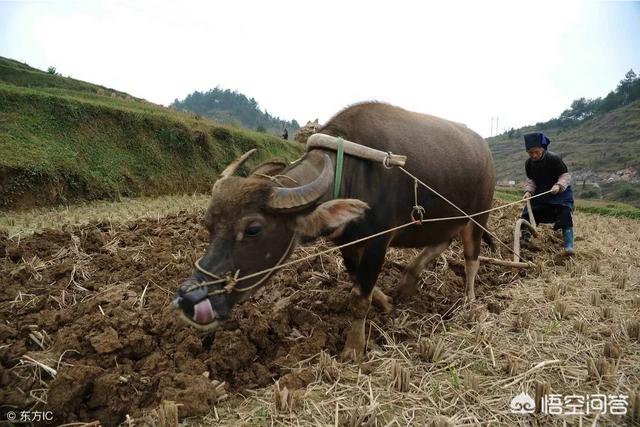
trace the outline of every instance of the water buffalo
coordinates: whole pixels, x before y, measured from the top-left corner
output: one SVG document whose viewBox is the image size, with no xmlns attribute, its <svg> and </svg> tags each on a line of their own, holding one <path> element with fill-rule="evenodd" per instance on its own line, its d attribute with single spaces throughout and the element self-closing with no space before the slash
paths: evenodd
<svg viewBox="0 0 640 427">
<path fill-rule="evenodd" d="M 209 245 L 192 275 L 178 290 L 174 305 L 185 320 L 201 328 L 214 329 L 228 314 L 231 306 L 247 298 L 271 273 L 260 274 L 238 282 L 221 283 L 217 278 L 247 276 L 282 263 L 301 239 L 311 240 L 323 235 L 339 245 L 409 222 L 414 203 L 414 181 L 397 168 L 387 169 L 381 164 L 351 156 L 345 156 L 339 199 L 333 197 L 336 151 L 312 148 L 298 161 L 290 165 L 267 164 L 265 168 L 246 177 L 233 176 L 248 155 L 243 156 L 227 167 L 214 185 L 205 223 L 210 233 Z M 388 104 L 369 102 L 347 107 L 321 128 L 319 132 L 380 150 L 408 156 L 405 168 L 468 213 L 482 212 L 491 206 L 495 181 L 493 160 L 486 143 L 480 136 L 463 125 L 431 116 L 408 111 Z M 355 283 L 350 302 L 354 318 L 347 330 L 343 358 L 357 359 L 363 354 L 365 341 L 364 322 L 372 301 L 386 312 L 392 308 L 390 299 L 375 287 L 388 247 L 424 248 L 403 274 L 398 291 L 400 298 L 415 294 L 420 273 L 428 263 L 444 251 L 456 235 L 460 234 L 464 249 L 467 299 L 474 300 L 474 280 L 478 270 L 482 229 L 466 218 L 414 225 L 341 249 L 346 269 Z M 418 203 L 426 208 L 425 219 L 460 215 L 459 211 L 422 186 L 418 191 Z M 476 216 L 478 223 L 486 225 L 488 214 Z"/>
</svg>

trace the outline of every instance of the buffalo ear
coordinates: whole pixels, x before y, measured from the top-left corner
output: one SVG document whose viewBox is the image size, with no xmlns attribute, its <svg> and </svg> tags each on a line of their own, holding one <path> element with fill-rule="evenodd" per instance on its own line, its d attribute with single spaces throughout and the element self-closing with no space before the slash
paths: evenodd
<svg viewBox="0 0 640 427">
<path fill-rule="evenodd" d="M 336 237 L 340 235 L 348 223 L 362 218 L 369 207 L 367 203 L 357 199 L 336 199 L 321 204 L 309 214 L 300 215 L 296 218 L 295 225 L 295 231 L 304 236 L 313 238 L 321 236 L 325 236 Z"/>
</svg>

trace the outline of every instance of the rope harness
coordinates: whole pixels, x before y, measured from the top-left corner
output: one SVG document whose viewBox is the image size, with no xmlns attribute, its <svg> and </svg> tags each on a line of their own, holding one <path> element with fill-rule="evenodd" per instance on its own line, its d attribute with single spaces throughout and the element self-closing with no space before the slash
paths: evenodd
<svg viewBox="0 0 640 427">
<path fill-rule="evenodd" d="M 247 292 L 257 287 L 265 281 L 278 269 L 284 265 L 280 264 L 289 256 L 293 248 L 293 244 L 297 237 L 297 233 L 294 233 L 285 251 L 274 267 L 238 279 L 240 269 L 236 270 L 233 277 L 228 275 L 223 278 L 203 268 L 200 264 L 202 257 L 195 261 L 195 265 L 196 269 L 205 275 L 215 280 L 204 282 L 199 282 L 187 288 L 184 292 L 189 292 L 196 289 L 222 283 L 226 283 L 226 285 L 220 289 L 208 291 L 207 296 L 211 296 L 221 294 L 235 292 Z M 236 288 L 239 281 L 258 276 L 263 273 L 265 273 L 264 277 L 254 284 L 250 286 L 242 288 Z"/>
<path fill-rule="evenodd" d="M 418 187 L 418 180 L 414 178 L 414 205 L 411 214 L 411 218 L 414 222 L 418 222 L 422 224 L 424 220 L 424 215 L 426 212 L 425 208 L 418 204 L 418 197 L 417 193 Z M 419 215 L 419 219 L 414 216 Z"/>
<path fill-rule="evenodd" d="M 480 212 L 468 214 L 448 199 L 402 167 L 396 158 L 401 157 L 390 152 L 386 152 L 386 157 L 379 159 L 386 169 L 390 169 L 396 166 L 414 180 L 414 204 L 410 215 L 411 221 L 406 223 L 353 241 L 342 245 L 338 246 L 285 263 L 282 262 L 291 254 L 295 242 L 298 236 L 294 233 L 285 251 L 274 267 L 240 277 L 240 269 L 236 270 L 233 276 L 221 277 L 203 268 L 200 264 L 202 257 L 195 261 L 195 268 L 203 274 L 215 280 L 197 283 L 187 288 L 184 292 L 188 292 L 204 287 L 209 288 L 213 285 L 225 283 L 222 288 L 208 291 L 207 296 L 223 294 L 229 294 L 233 292 L 248 292 L 259 286 L 269 278 L 276 270 L 303 262 L 313 258 L 339 250 L 413 225 L 420 225 L 424 223 L 431 222 L 465 219 L 469 219 L 514 254 L 517 258 L 521 259 L 517 253 L 490 231 L 476 221 L 473 217 L 510 207 L 535 198 L 543 196 L 551 192 L 551 190 L 523 199 Z M 418 185 L 422 185 L 462 213 L 463 215 L 439 218 L 424 218 L 425 208 L 418 204 Z M 237 287 L 238 282 L 260 276 L 265 274 L 259 281 L 252 285 L 241 288 Z M 339 194 L 339 184 L 342 175 L 342 154 L 338 161 L 340 165 L 339 169 L 339 181 L 337 178 L 334 187 L 334 194 Z M 343 153 L 344 141 L 338 137 L 338 146 L 339 154 Z M 279 175 L 276 177 L 292 179 L 285 175 Z M 271 180 L 277 182 L 275 177 L 267 177 Z"/>
</svg>

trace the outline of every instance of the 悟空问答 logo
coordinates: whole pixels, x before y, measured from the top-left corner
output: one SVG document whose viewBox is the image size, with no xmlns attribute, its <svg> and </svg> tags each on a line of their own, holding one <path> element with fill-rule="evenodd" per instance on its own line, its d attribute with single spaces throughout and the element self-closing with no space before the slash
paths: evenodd
<svg viewBox="0 0 640 427">
<path fill-rule="evenodd" d="M 526 393 L 522 392 L 516 396 L 511 400 L 510 407 L 512 413 L 519 413 L 521 414 L 534 413 L 536 405 L 534 400 Z"/>
</svg>

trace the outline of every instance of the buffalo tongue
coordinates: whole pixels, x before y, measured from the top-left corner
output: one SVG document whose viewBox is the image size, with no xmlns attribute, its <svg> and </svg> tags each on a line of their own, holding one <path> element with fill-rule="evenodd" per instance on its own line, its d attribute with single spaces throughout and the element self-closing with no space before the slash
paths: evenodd
<svg viewBox="0 0 640 427">
<path fill-rule="evenodd" d="M 215 313 L 210 302 L 208 298 L 207 298 L 194 305 L 194 314 L 193 319 L 196 323 L 203 324 L 207 324 L 212 322 L 215 318 Z"/>
</svg>

